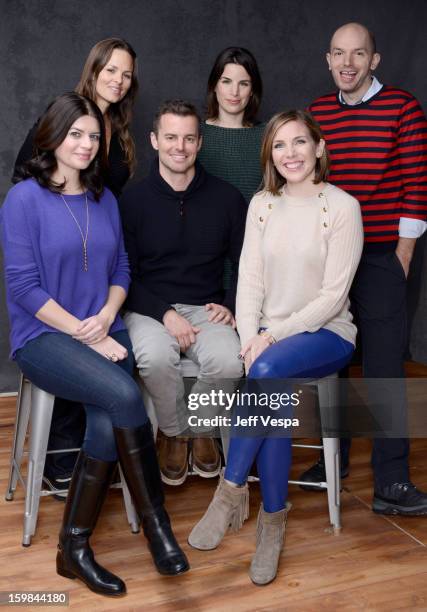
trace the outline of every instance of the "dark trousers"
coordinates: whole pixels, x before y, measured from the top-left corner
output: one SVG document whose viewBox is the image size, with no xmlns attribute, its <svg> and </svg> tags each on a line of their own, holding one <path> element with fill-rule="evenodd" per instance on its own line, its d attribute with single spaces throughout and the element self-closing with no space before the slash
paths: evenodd
<svg viewBox="0 0 427 612">
<path fill-rule="evenodd" d="M 404 368 L 404 357 L 407 340 L 406 285 L 405 274 L 394 250 L 378 253 L 364 252 L 350 292 L 352 308 L 358 328 L 362 345 L 363 377 L 371 379 L 401 379 L 401 384 L 394 382 L 388 389 L 379 383 L 382 403 L 389 405 L 402 424 L 406 421 L 406 410 Z M 409 480 L 409 439 L 403 438 L 378 438 L 373 441 L 372 463 L 375 485 L 379 487 Z M 342 462 L 348 462 L 350 440 L 341 440 Z"/>
</svg>

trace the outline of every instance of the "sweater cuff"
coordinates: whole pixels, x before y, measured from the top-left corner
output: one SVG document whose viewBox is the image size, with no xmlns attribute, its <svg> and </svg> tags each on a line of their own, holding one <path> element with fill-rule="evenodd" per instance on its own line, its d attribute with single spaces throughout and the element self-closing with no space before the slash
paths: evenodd
<svg viewBox="0 0 427 612">
<path fill-rule="evenodd" d="M 258 331 L 258 327 L 256 324 L 255 326 L 248 324 L 244 325 L 237 325 L 237 332 L 238 332 L 242 347 L 245 346 L 250 339 L 257 335 Z"/>
<path fill-rule="evenodd" d="M 292 336 L 303 331 L 307 331 L 304 325 L 298 325 L 298 321 L 296 319 L 296 315 L 294 314 L 291 321 L 289 318 L 281 323 L 277 323 L 270 326 L 266 329 L 274 338 L 277 341 L 281 340 L 288 337 Z"/>
<path fill-rule="evenodd" d="M 18 304 L 33 316 L 52 298 L 47 292 L 40 288 L 35 288 L 24 296 L 16 300 Z"/>
<path fill-rule="evenodd" d="M 155 318 L 161 323 L 163 324 L 163 318 L 167 311 L 172 310 L 176 311 L 176 310 L 172 305 L 168 305 L 158 310 L 158 317 L 153 317 Z"/>
<path fill-rule="evenodd" d="M 131 291 L 125 302 L 124 306 L 125 310 L 137 313 L 141 315 L 150 317 L 154 319 L 163 324 L 163 317 L 165 313 L 169 310 L 175 310 L 172 305 L 166 303 L 162 301 L 161 304 L 151 304 L 146 301 L 141 302 L 140 300 L 134 298 Z"/>
<path fill-rule="evenodd" d="M 424 220 L 409 218 L 401 217 L 399 224 L 399 237 L 417 239 L 423 235 L 427 228 L 427 224 Z"/>
<path fill-rule="evenodd" d="M 109 285 L 111 286 L 116 285 L 122 287 L 127 294 L 129 289 L 130 283 L 130 275 L 125 272 L 117 272 L 110 278 Z"/>
</svg>

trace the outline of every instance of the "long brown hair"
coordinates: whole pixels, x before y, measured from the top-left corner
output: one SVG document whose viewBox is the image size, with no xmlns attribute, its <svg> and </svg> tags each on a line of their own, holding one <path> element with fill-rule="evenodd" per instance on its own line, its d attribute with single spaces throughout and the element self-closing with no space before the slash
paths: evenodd
<svg viewBox="0 0 427 612">
<path fill-rule="evenodd" d="M 120 38 L 107 38 L 96 43 L 89 53 L 82 72 L 80 80 L 75 89 L 76 92 L 96 102 L 96 83 L 99 74 L 108 62 L 114 50 L 119 49 L 125 50 L 132 57 L 133 63 L 131 86 L 123 99 L 119 103 L 109 105 L 108 112 L 112 126 L 112 131 L 117 133 L 122 147 L 125 153 L 125 158 L 131 174 L 136 166 L 135 144 L 130 132 L 129 127 L 132 117 L 134 103 L 138 89 L 137 68 L 137 59 L 135 51 L 128 42 Z"/>
<path fill-rule="evenodd" d="M 99 147 L 95 157 L 87 168 L 80 171 L 80 181 L 83 187 L 93 193 L 94 199 L 98 201 L 103 191 L 103 178 L 106 161 L 106 147 L 104 122 L 102 114 L 95 102 L 74 92 L 68 92 L 54 99 L 48 106 L 38 123 L 34 138 L 34 156 L 20 168 L 18 181 L 33 177 L 41 186 L 59 194 L 65 187 L 65 182 L 59 185 L 53 182 L 51 178 L 57 167 L 57 162 L 54 151 L 61 145 L 75 121 L 81 117 L 88 115 L 95 118 L 99 124 L 100 134 Z"/>
<path fill-rule="evenodd" d="M 226 65 L 234 63 L 243 66 L 251 78 L 252 94 L 244 111 L 243 122 L 243 126 L 251 126 L 255 120 L 260 105 L 262 94 L 262 80 L 256 60 L 252 53 L 247 49 L 240 47 L 228 47 L 219 53 L 215 61 L 208 80 L 207 91 L 207 119 L 218 119 L 219 108 L 215 90 L 216 86 L 224 71 Z"/>
<path fill-rule="evenodd" d="M 273 141 L 278 130 L 287 123 L 294 121 L 299 121 L 305 125 L 316 145 L 323 139 L 321 129 L 310 113 L 297 109 L 276 113 L 269 121 L 265 129 L 261 149 L 261 162 L 263 170 L 263 180 L 261 190 L 270 192 L 274 195 L 278 195 L 282 186 L 286 183 L 286 179 L 280 175 L 274 165 L 272 158 L 272 153 Z M 318 184 L 323 181 L 326 181 L 329 173 L 330 163 L 329 155 L 325 144 L 321 158 L 316 159 L 314 184 Z"/>
</svg>

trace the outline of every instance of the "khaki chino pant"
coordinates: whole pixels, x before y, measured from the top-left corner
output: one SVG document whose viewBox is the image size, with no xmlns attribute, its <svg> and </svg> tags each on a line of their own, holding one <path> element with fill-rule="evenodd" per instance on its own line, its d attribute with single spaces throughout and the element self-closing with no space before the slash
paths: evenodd
<svg viewBox="0 0 427 612">
<path fill-rule="evenodd" d="M 137 367 L 140 375 L 153 401 L 160 430 L 168 436 L 178 435 L 187 430 L 189 413 L 186 406 L 184 385 L 179 366 L 181 353 L 177 340 L 169 334 L 164 325 L 153 318 L 128 311 L 124 317 L 132 343 Z M 240 342 L 236 332 L 231 326 L 207 321 L 210 313 L 203 306 L 174 304 L 175 311 L 201 330 L 196 336 L 196 342 L 184 352 L 186 356 L 200 366 L 199 377 L 191 389 L 192 394 L 210 394 L 212 390 L 220 390 L 233 393 L 243 373 L 243 364 L 238 358 Z M 212 417 L 223 412 L 223 408 L 213 403 L 191 412 L 199 417 Z M 210 427 L 197 427 L 199 433 L 209 431 Z"/>
</svg>

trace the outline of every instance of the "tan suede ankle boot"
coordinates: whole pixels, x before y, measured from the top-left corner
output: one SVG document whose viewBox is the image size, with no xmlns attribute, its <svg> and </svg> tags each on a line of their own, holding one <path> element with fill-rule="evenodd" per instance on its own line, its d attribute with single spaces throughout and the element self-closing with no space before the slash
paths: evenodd
<svg viewBox="0 0 427 612">
<path fill-rule="evenodd" d="M 211 502 L 206 512 L 200 521 L 195 525 L 188 538 L 188 543 L 193 547 L 200 550 L 211 550 L 216 548 L 223 538 L 230 525 L 233 531 L 238 531 L 248 517 L 249 511 L 249 494 L 247 482 L 243 487 L 235 487 L 227 483 L 224 479 L 224 470 L 222 470 L 218 486 Z"/>
<path fill-rule="evenodd" d="M 288 502 L 283 510 L 272 513 L 265 512 L 262 503 L 259 511 L 257 525 L 257 536 L 256 551 L 251 563 L 250 572 L 250 578 L 255 584 L 264 585 L 274 580 L 277 574 L 279 560 L 283 545 L 287 515 L 292 505 Z"/>
</svg>

